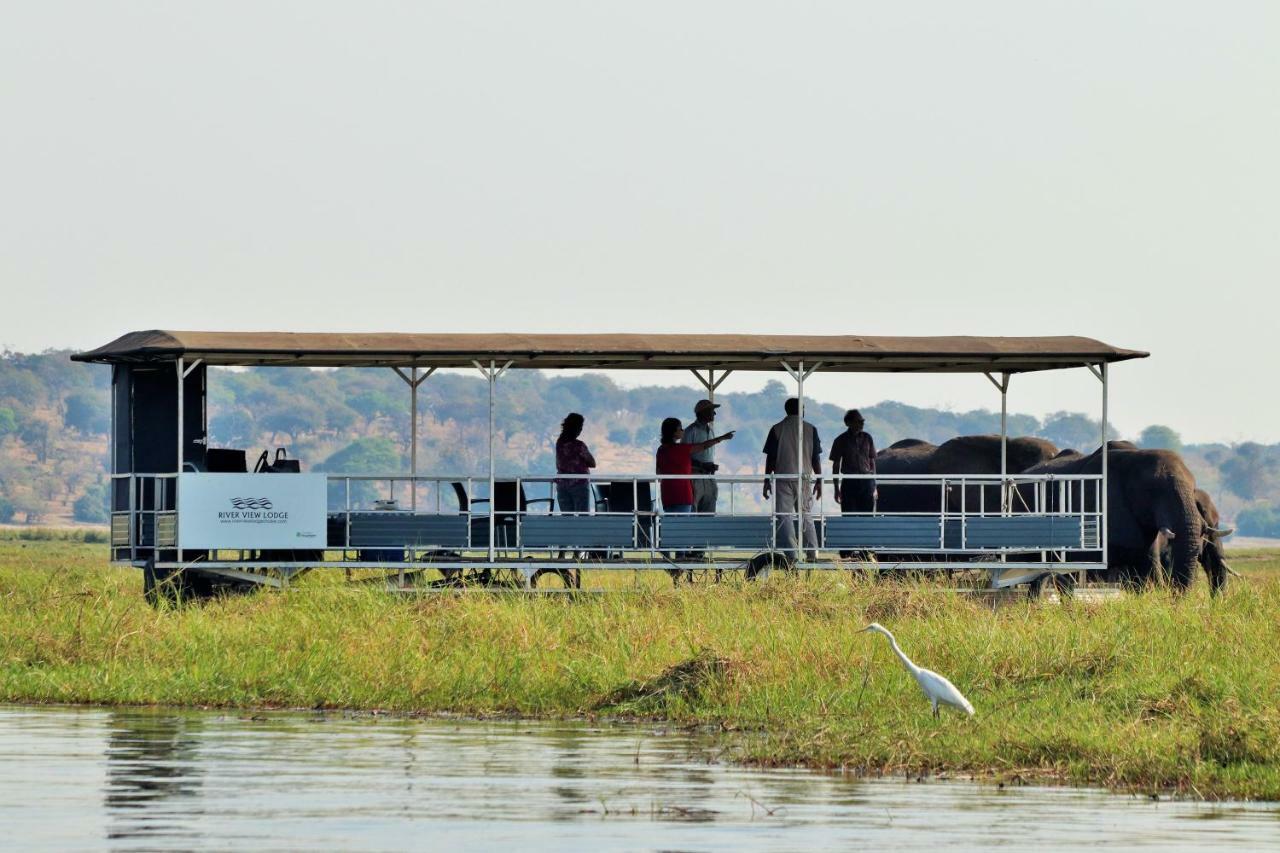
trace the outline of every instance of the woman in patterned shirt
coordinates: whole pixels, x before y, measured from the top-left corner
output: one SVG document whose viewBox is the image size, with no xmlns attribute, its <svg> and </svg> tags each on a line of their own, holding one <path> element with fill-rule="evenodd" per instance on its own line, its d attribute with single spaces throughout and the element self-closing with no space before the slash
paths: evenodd
<svg viewBox="0 0 1280 853">
<path fill-rule="evenodd" d="M 584 416 L 573 411 L 563 419 L 561 432 L 556 444 L 556 474 L 589 474 L 591 469 L 596 467 L 596 461 L 584 442 L 579 439 L 584 425 Z M 589 512 L 589 481 L 585 479 L 560 477 L 556 481 L 558 502 L 561 512 Z"/>
</svg>

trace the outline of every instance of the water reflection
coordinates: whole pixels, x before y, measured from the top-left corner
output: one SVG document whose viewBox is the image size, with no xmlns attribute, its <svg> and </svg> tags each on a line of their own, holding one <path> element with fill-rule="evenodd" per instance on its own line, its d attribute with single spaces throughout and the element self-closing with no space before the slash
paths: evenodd
<svg viewBox="0 0 1280 853">
<path fill-rule="evenodd" d="M 201 725 L 201 717 L 160 712 L 114 711 L 109 716 L 106 755 L 107 779 L 105 789 L 105 805 L 111 821 L 108 838 L 122 839 L 163 836 L 171 840 L 181 836 L 195 837 L 184 828 L 183 813 L 200 810 L 197 799 L 201 784 L 198 748 Z"/>
<path fill-rule="evenodd" d="M 394 719 L 311 714 L 237 714 L 0 708 L 0 847 L 159 849 L 216 847 L 244 849 L 457 847 L 512 850 L 679 848 L 750 850 L 779 848 L 836 849 L 852 845 L 920 849 L 934 848 L 940 839 L 963 849 L 1104 844 L 1110 849 L 1204 846 L 1256 849 L 1276 844 L 1280 813 L 1274 805 L 1158 802 L 1079 789 L 997 788 L 960 784 L 865 781 L 786 770 L 752 771 L 721 761 L 726 742 L 703 736 L 619 726 Z"/>
</svg>

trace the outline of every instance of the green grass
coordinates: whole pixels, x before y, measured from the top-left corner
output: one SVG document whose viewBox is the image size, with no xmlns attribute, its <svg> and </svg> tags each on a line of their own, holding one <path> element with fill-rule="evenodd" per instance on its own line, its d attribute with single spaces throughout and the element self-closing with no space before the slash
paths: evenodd
<svg viewBox="0 0 1280 853">
<path fill-rule="evenodd" d="M 882 771 L 996 775 L 1215 797 L 1280 799 L 1280 571 L 1280 555 L 1251 555 L 1236 566 L 1246 574 L 1221 601 L 1209 599 L 1203 581 L 1182 599 L 1161 592 L 1069 604 L 1020 602 L 996 609 L 929 583 L 870 583 L 842 575 L 672 589 L 664 576 L 620 577 L 609 594 L 572 599 L 513 594 L 407 597 L 341 584 L 341 573 L 313 574 L 288 590 L 156 611 L 143 602 L 137 570 L 106 568 L 103 547 L 69 542 L 6 542 L 0 553 L 0 702 L 384 709 L 389 711 L 542 716 L 629 716 L 720 726 L 745 761 Z M 918 689 L 879 637 L 855 633 L 872 619 L 888 626 L 918 663 L 948 675 L 974 703 L 975 719 L 949 712 L 936 722 Z"/>
<path fill-rule="evenodd" d="M 54 541 L 77 542 L 95 544 L 106 544 L 108 540 L 108 530 L 104 527 L 52 528 L 51 527 L 0 527 L 0 542 L 29 541 Z"/>
</svg>

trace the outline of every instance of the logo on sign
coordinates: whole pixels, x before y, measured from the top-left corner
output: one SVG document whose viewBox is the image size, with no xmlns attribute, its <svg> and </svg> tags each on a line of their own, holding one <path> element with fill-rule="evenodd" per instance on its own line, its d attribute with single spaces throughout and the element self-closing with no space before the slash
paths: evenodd
<svg viewBox="0 0 1280 853">
<path fill-rule="evenodd" d="M 247 497 L 230 497 L 226 499 L 233 509 L 217 511 L 217 518 L 220 524 L 283 524 L 288 522 L 289 514 L 288 510 L 275 510 L 271 499 L 264 497 L 257 498 Z"/>
</svg>

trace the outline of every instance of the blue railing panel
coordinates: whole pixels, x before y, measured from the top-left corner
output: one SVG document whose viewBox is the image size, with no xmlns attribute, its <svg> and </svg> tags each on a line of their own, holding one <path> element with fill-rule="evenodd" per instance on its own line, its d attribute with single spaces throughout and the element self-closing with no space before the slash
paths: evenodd
<svg viewBox="0 0 1280 853">
<path fill-rule="evenodd" d="M 1081 521 L 1078 516 L 1038 516 L 979 517 L 966 519 L 966 545 L 970 548 L 1002 548 L 1049 549 L 1081 546 Z"/>
<path fill-rule="evenodd" d="M 634 516 L 630 514 L 620 515 L 543 515 L 526 515 L 520 522 L 520 539 L 522 547 L 537 548 L 633 548 Z"/>
<path fill-rule="evenodd" d="M 938 549 L 941 543 L 942 519 L 937 515 L 881 515 L 877 516 L 849 516 L 831 517 L 826 520 L 826 546 L 830 548 Z"/>
<path fill-rule="evenodd" d="M 362 512 L 350 514 L 350 547 L 392 547 L 411 546 L 420 547 L 463 548 L 467 546 L 468 518 L 457 514 L 442 515 L 389 512 Z"/>
<path fill-rule="evenodd" d="M 661 517 L 659 524 L 659 548 L 726 548 L 764 550 L 770 547 L 772 540 L 772 519 L 767 516 L 706 516 L 670 514 Z"/>
</svg>

